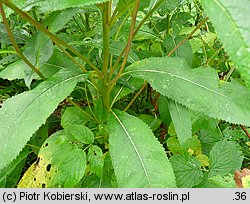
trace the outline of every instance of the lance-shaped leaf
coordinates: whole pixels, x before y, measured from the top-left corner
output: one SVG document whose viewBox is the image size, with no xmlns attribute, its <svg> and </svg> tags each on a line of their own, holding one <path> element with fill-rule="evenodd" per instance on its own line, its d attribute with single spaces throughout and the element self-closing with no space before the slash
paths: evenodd
<svg viewBox="0 0 250 204">
<path fill-rule="evenodd" d="M 175 182 L 175 178 L 172 167 L 162 147 L 153 134 L 151 129 L 144 122 L 137 118 L 120 111 L 115 110 L 114 112 L 112 111 L 108 120 L 108 127 L 110 135 L 110 151 L 113 164 L 119 187 L 176 187 Z"/>
<path fill-rule="evenodd" d="M 204 68 L 190 69 L 185 61 L 179 58 L 164 57 L 166 58 L 149 58 L 135 63 L 126 68 L 124 75 L 129 75 L 146 80 L 150 83 L 155 90 L 177 102 L 197 112 L 199 112 L 207 116 L 218 119 L 222 119 L 230 123 L 241 124 L 248 126 L 250 126 L 250 90 L 236 83 L 225 83 L 219 86 L 219 80 L 216 71 L 210 68 Z"/>
<path fill-rule="evenodd" d="M 249 14 L 250 2 L 249 0 L 241 0 L 239 3 L 235 1 L 231 0 L 201 0 L 202 5 L 209 18 L 212 22 L 215 29 L 218 33 L 221 39 L 226 50 L 237 67 L 239 71 L 247 86 L 250 87 L 250 33 L 250 22 L 248 18 Z"/>
<path fill-rule="evenodd" d="M 192 128 L 191 119 L 188 112 L 187 108 L 171 100 L 169 100 L 169 108 L 172 120 L 173 121 L 176 132 L 181 145 L 185 143 L 187 139 L 192 138 Z"/>
<path fill-rule="evenodd" d="M 0 154 L 1 154 L 0 161 L 0 169 L 4 168 L 7 165 L 15 158 L 25 145 L 31 137 L 39 128 L 43 124 L 45 124 L 46 120 L 50 115 L 56 108 L 60 102 L 70 94 L 76 85 L 80 81 L 84 81 L 86 74 L 82 74 L 81 70 L 75 69 L 70 70 L 62 70 L 57 73 L 50 78 L 43 82 L 34 89 L 30 91 L 22 93 L 7 100 L 5 102 L 0 110 L 0 139 L 1 143 Z"/>
<path fill-rule="evenodd" d="M 25 4 L 26 10 L 29 9 L 34 6 L 38 6 L 43 12 L 50 11 L 62 10 L 64 9 L 76 7 L 81 7 L 89 5 L 93 5 L 95 4 L 104 2 L 109 0 L 30 0 Z"/>
</svg>

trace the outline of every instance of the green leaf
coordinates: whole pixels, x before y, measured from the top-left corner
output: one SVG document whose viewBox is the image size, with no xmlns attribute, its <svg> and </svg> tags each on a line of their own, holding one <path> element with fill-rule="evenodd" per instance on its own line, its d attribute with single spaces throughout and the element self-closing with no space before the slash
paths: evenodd
<svg viewBox="0 0 250 204">
<path fill-rule="evenodd" d="M 213 127 L 215 128 L 204 129 L 200 130 L 199 134 L 198 135 L 201 142 L 202 148 L 202 152 L 207 155 L 209 155 L 209 153 L 214 145 L 215 144 L 223 139 L 222 135 L 220 131 L 217 127 Z"/>
<path fill-rule="evenodd" d="M 118 56 L 122 53 L 123 50 L 126 45 L 127 44 L 122 42 L 116 41 L 112 41 L 112 42 L 109 47 L 110 49 L 111 54 L 115 54 L 113 55 Z M 139 60 L 138 56 L 131 50 L 128 57 L 128 62 L 132 63 Z"/>
<path fill-rule="evenodd" d="M 86 167 L 86 156 L 85 152 L 77 147 L 77 145 L 69 141 L 68 138 L 63 131 L 59 131 L 48 138 L 43 145 L 39 152 L 37 161 L 33 163 L 25 173 L 18 185 L 18 187 L 23 188 L 39 188 L 44 187 L 48 188 L 55 187 L 73 187 L 80 182 L 84 175 Z"/>
<path fill-rule="evenodd" d="M 67 107 L 65 111 L 62 116 L 61 120 L 61 124 L 63 128 L 65 128 L 70 125 L 82 125 L 89 121 L 90 119 L 90 118 L 82 113 L 78 108 L 74 107 Z"/>
<path fill-rule="evenodd" d="M 185 59 L 189 66 L 193 65 L 192 64 L 193 58 L 193 51 L 191 45 L 189 41 L 186 41 L 185 43 L 176 50 L 173 56 L 179 57 Z M 166 49 L 166 53 L 168 53 L 173 49 L 182 41 L 185 39 L 185 36 L 178 36 L 174 38 L 174 37 L 169 34 L 165 37 L 163 44 L 163 45 Z"/>
<path fill-rule="evenodd" d="M 144 80 L 138 79 L 139 78 L 129 77 L 125 77 L 127 78 L 122 78 L 119 80 L 114 88 L 111 93 L 111 98 L 113 102 L 111 103 L 114 103 L 119 100 L 123 98 L 125 96 L 129 94 L 134 92 L 136 90 L 140 88 L 143 84 Z"/>
<path fill-rule="evenodd" d="M 214 69 L 205 68 L 190 69 L 183 59 L 177 58 L 165 57 L 163 58 L 150 58 L 136 62 L 125 69 L 125 73 L 122 75 L 129 75 L 146 80 L 150 83 L 155 90 L 177 102 L 195 111 L 214 118 L 221 119 L 231 123 L 240 124 L 250 126 L 250 90 L 235 83 L 224 83 L 220 86 L 218 85 L 219 81 L 217 74 Z"/>
<path fill-rule="evenodd" d="M 18 95 L 6 100 L 3 106 L 0 110 L 0 134 L 1 146 L 0 151 L 1 155 L 0 162 L 0 169 L 4 168 L 7 165 L 14 159 L 22 149 L 27 142 L 39 127 L 45 124 L 46 120 L 50 115 L 56 108 L 60 102 L 70 94 L 76 85 L 80 81 L 84 81 L 86 77 L 86 74 L 82 74 L 81 70 L 63 70 L 54 75 L 50 78 L 38 85 L 35 89 Z"/>
<path fill-rule="evenodd" d="M 117 182 L 114 171 L 111 157 L 109 152 L 105 154 L 105 156 L 103 170 L 102 186 L 103 188 L 107 188 L 116 187 L 117 189 Z"/>
<path fill-rule="evenodd" d="M 162 147 L 153 134 L 151 129 L 143 122 L 139 119 L 124 112 L 113 110 L 108 119 L 108 127 L 110 135 L 109 142 L 110 140 L 110 151 L 113 164 L 119 187 L 175 187 L 175 177 L 170 163 Z"/>
<path fill-rule="evenodd" d="M 171 100 L 169 102 L 169 108 L 171 116 L 176 132 L 181 145 L 182 145 L 190 138 L 192 138 L 192 126 L 191 121 L 187 108 Z"/>
<path fill-rule="evenodd" d="M 212 184 L 216 186 L 213 187 L 222 188 L 236 188 L 235 179 L 234 181 L 234 176 L 232 174 L 228 174 L 230 175 L 224 176 L 219 175 L 208 178 L 208 181 L 212 183 Z"/>
<path fill-rule="evenodd" d="M 151 128 L 153 132 L 159 128 L 162 122 L 155 114 L 155 116 L 146 114 L 141 114 L 137 117 L 146 123 Z"/>
<path fill-rule="evenodd" d="M 70 125 L 66 125 L 65 128 L 66 133 L 73 137 L 78 141 L 84 144 L 92 144 L 94 141 L 94 135 L 92 131 L 90 129 L 83 125 L 79 125 L 71 124 Z"/>
<path fill-rule="evenodd" d="M 52 0 L 54 1 L 48 0 L 32 0 L 28 2 L 30 6 L 38 6 L 43 12 L 50 11 L 62 10 L 68 8 L 77 7 L 81 7 L 89 5 L 93 5 L 99 3 L 105 2 L 109 0 Z"/>
<path fill-rule="evenodd" d="M 233 174 L 235 170 L 239 170 L 241 167 L 243 159 L 242 152 L 240 151 L 237 143 L 229 141 L 220 141 L 215 144 L 212 149 L 209 156 L 210 164 L 210 168 L 209 177 L 216 176 L 214 175 L 219 175 L 223 176 L 229 173 Z"/>
<path fill-rule="evenodd" d="M 178 139 L 174 137 L 169 137 L 167 140 L 167 144 L 168 148 L 172 153 L 173 154 L 179 154 L 183 153 L 183 148 L 181 147 Z"/>
<path fill-rule="evenodd" d="M 193 187 L 198 184 L 202 181 L 203 174 L 200 168 L 201 168 L 200 163 L 196 158 L 189 156 L 179 155 L 175 155 L 170 158 L 170 160 L 172 165 L 176 176 L 177 187 L 182 188 L 189 188 Z"/>
<path fill-rule="evenodd" d="M 11 174 L 20 163 L 25 159 L 26 159 L 26 158 L 30 152 L 28 149 L 24 149 L 17 157 L 14 161 L 13 161 L 7 166 L 0 171 L 0 182 L 2 182 L 7 176 Z"/>
<path fill-rule="evenodd" d="M 189 152 L 193 154 L 197 155 L 201 154 L 201 145 L 200 141 L 196 135 L 194 136 L 193 137 L 186 140 L 186 141 L 183 145 L 183 149 L 187 152 Z"/>
<path fill-rule="evenodd" d="M 45 77 L 48 77 L 57 72 L 61 68 L 65 67 L 69 64 L 73 64 L 67 59 L 65 59 L 65 55 L 56 50 L 54 50 L 52 42 L 49 37 L 39 31 L 38 34 L 29 39 L 26 44 L 24 52 L 25 56 L 29 59 L 32 64 L 39 68 Z M 25 64 L 22 60 L 19 60 L 14 63 L 8 66 L 0 73 L 0 77 L 10 80 L 19 79 L 25 79 L 28 87 L 33 79 L 40 79 L 40 77 L 30 69 L 30 67 Z M 53 12 L 49 17 L 44 20 L 43 25 L 45 27 L 53 33 L 55 33 L 61 29 L 68 21 L 74 15 L 79 12 L 78 9 L 68 9 L 62 12 L 61 11 Z M 48 64 L 53 65 L 48 67 Z M 61 62 L 63 58 L 63 64 Z M 75 67 L 74 62 L 73 65 Z"/>
<path fill-rule="evenodd" d="M 88 153 L 88 155 L 87 155 L 90 166 L 91 172 L 96 173 L 99 178 L 102 178 L 103 172 L 104 160 L 104 156 L 102 151 L 99 146 L 93 145 L 89 148 Z"/>
<path fill-rule="evenodd" d="M 250 35 L 249 36 L 250 28 L 250 22 L 247 17 L 249 16 L 250 0 L 243 0 L 239 3 L 235 1 L 229 0 L 212 0 L 208 1 L 204 0 L 201 0 L 202 5 L 209 18 L 212 22 L 214 27 L 223 43 L 226 50 L 237 67 L 239 71 L 247 86 L 250 87 Z"/>
<path fill-rule="evenodd" d="M 85 172 L 86 166 L 86 155 L 84 151 L 80 149 L 74 148 L 74 149 L 70 151 L 66 151 L 62 148 L 61 151 L 55 153 L 55 154 L 52 159 L 52 165 L 57 167 L 58 171 L 57 170 L 58 173 L 56 179 L 59 184 L 66 188 L 74 187 L 76 184 L 80 182 L 81 178 L 83 178 Z M 62 155 L 64 155 L 63 159 Z"/>
<path fill-rule="evenodd" d="M 161 95 L 158 102 L 158 107 L 160 115 L 161 120 L 167 124 L 168 126 L 170 125 L 172 120 L 171 117 L 169 110 L 169 101 L 167 97 Z"/>
</svg>

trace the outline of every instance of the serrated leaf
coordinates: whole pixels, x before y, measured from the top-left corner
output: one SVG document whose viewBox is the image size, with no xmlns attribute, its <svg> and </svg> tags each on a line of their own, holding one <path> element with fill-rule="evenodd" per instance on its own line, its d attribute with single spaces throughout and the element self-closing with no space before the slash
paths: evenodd
<svg viewBox="0 0 250 204">
<path fill-rule="evenodd" d="M 201 142 L 202 148 L 202 152 L 207 155 L 209 155 L 209 153 L 214 145 L 215 144 L 223 139 L 222 135 L 220 131 L 217 127 L 213 127 L 215 128 L 204 129 L 200 130 L 199 134 L 198 135 Z"/>
<path fill-rule="evenodd" d="M 29 0 L 31 1 L 27 2 L 27 5 L 32 6 L 37 6 L 44 12 L 48 11 L 52 11 L 61 10 L 74 7 L 81 7 L 89 5 L 93 5 L 99 3 L 105 2 L 109 0 L 52 0 L 54 1 L 48 0 Z"/>
<path fill-rule="evenodd" d="M 124 112 L 113 110 L 108 119 L 108 128 L 110 135 L 109 141 L 110 143 L 110 151 L 113 164 L 119 187 L 175 187 L 175 177 L 170 163 L 162 147 L 153 134 L 151 129 L 143 122 L 139 119 Z"/>
<path fill-rule="evenodd" d="M 76 184 L 80 182 L 81 178 L 83 178 L 85 172 L 86 166 L 86 155 L 84 151 L 80 149 L 75 148 L 70 151 L 65 152 L 65 150 L 61 148 L 61 151 L 55 153 L 55 154 L 52 159 L 52 165 L 57 167 L 58 171 L 56 172 L 58 177 L 54 178 L 57 182 L 59 184 L 66 188 L 74 187 Z M 63 153 L 64 155 L 63 160 L 62 157 Z"/>
<path fill-rule="evenodd" d="M 90 165 L 91 172 L 96 173 L 96 175 L 100 178 L 102 178 L 103 172 L 104 160 L 104 156 L 102 151 L 99 146 L 93 145 L 89 148 L 87 157 Z"/>
<path fill-rule="evenodd" d="M 38 130 L 41 125 L 45 124 L 46 120 L 50 115 L 56 108 L 59 103 L 70 94 L 76 85 L 80 81 L 84 81 L 87 75 L 78 70 L 73 69 L 71 70 L 63 70 L 54 75 L 50 78 L 38 85 L 35 89 L 18 95 L 6 100 L 3 106 L 0 110 L 0 135 L 1 145 L 0 152 L 2 156 L 0 158 L 0 169 L 4 168 L 7 165 L 17 156 L 24 146 L 34 133 Z"/>
<path fill-rule="evenodd" d="M 235 182 L 234 178 L 232 174 L 228 174 L 230 175 L 224 176 L 219 175 L 208 178 L 208 181 L 212 183 L 214 186 L 215 184 L 214 189 L 215 187 L 220 188 L 236 188 Z"/>
<path fill-rule="evenodd" d="M 216 176 L 214 175 L 219 175 L 223 176 L 229 173 L 233 174 L 235 170 L 237 170 L 241 168 L 242 163 L 243 159 L 242 152 L 240 151 L 237 143 L 230 141 L 220 141 L 215 144 L 210 152 L 209 158 L 210 162 L 210 168 L 209 177 Z"/>
<path fill-rule="evenodd" d="M 17 156 L 18 157 L 7 166 L 0 171 L 0 182 L 2 182 L 8 175 L 12 173 L 12 172 L 18 165 L 19 164 L 27 157 L 30 152 L 28 149 L 25 149 Z"/>
<path fill-rule="evenodd" d="M 189 156 L 179 155 L 175 155 L 170 158 L 170 160 L 172 165 L 176 176 L 177 187 L 182 188 L 189 188 L 193 187 L 198 184 L 202 181 L 203 174 L 200 168 L 201 168 L 200 163 L 196 158 Z"/>
<path fill-rule="evenodd" d="M 67 137 L 63 131 L 59 131 L 48 138 L 43 145 L 39 152 L 37 161 L 33 163 L 25 173 L 18 185 L 18 187 L 23 188 L 39 188 L 44 187 L 48 188 L 53 187 L 74 187 L 81 179 L 84 175 L 85 170 L 86 166 L 86 154 L 80 149 L 76 145 L 69 141 Z"/>
<path fill-rule="evenodd" d="M 221 119 L 231 123 L 240 124 L 250 126 L 250 90 L 235 83 L 224 83 L 219 86 L 219 82 L 217 74 L 214 69 L 205 68 L 190 69 L 188 65 L 181 58 L 165 57 L 163 58 L 149 58 L 135 63 L 126 68 L 124 75 L 129 75 L 146 80 L 150 83 L 155 90 L 177 102 L 195 111 L 214 118 Z"/>
<path fill-rule="evenodd" d="M 94 140 L 94 135 L 92 131 L 90 129 L 83 125 L 69 124 L 70 125 L 66 125 L 65 128 L 66 133 L 73 137 L 74 138 L 78 141 L 84 144 L 92 144 Z"/>
<path fill-rule="evenodd" d="M 182 145 L 190 138 L 192 138 L 192 128 L 191 119 L 188 112 L 187 108 L 171 100 L 169 100 L 169 108 L 171 116 L 176 132 L 181 145 Z"/>
<path fill-rule="evenodd" d="M 221 39 L 226 50 L 237 67 L 239 71 L 247 86 L 250 87 L 250 57 L 249 59 L 250 51 L 250 35 L 249 37 L 250 29 L 250 23 L 247 17 L 249 15 L 250 1 L 248 0 L 243 0 L 239 3 L 235 1 L 229 0 L 212 0 L 208 1 L 204 0 L 201 0 L 202 5 L 209 18 L 212 22 L 215 29 L 218 33 L 220 38 Z"/>
</svg>

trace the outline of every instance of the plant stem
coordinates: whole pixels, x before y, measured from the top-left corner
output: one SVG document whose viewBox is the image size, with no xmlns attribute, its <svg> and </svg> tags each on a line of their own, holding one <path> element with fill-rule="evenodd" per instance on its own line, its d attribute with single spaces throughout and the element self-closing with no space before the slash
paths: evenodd
<svg viewBox="0 0 250 204">
<path fill-rule="evenodd" d="M 125 7 L 120 11 L 118 13 L 117 9 L 119 8 L 116 7 L 114 12 L 110 20 L 110 27 L 112 27 L 115 23 L 117 20 L 118 19 L 127 12 L 127 9 L 130 11 L 133 6 L 134 6 L 135 2 L 136 1 L 130 3 L 132 4 L 128 5 L 127 4 L 127 7 Z"/>
<path fill-rule="evenodd" d="M 223 46 L 217 50 L 216 51 L 210 58 L 211 59 L 208 59 L 205 65 L 205 66 L 209 66 L 210 61 L 224 48 Z"/>
<path fill-rule="evenodd" d="M 100 123 L 96 117 L 91 107 L 88 96 L 87 89 L 87 85 L 85 82 L 85 90 L 84 88 L 85 95 L 89 109 L 91 113 L 95 120 L 96 121 L 98 122 L 96 123 Z"/>
<path fill-rule="evenodd" d="M 121 75 L 126 65 L 127 61 L 130 51 L 132 44 L 132 42 L 135 30 L 135 25 L 138 11 L 140 3 L 140 0 L 136 0 L 136 1 L 132 18 L 131 23 L 130 31 L 128 40 L 127 45 L 125 49 L 125 55 L 123 61 L 119 70 L 116 76 L 111 82 L 111 87 L 113 87 Z"/>
<path fill-rule="evenodd" d="M 235 66 L 232 66 L 229 71 L 227 75 L 226 76 L 224 81 L 228 81 L 236 68 Z"/>
<path fill-rule="evenodd" d="M 136 94 L 134 97 L 127 106 L 124 110 L 126 112 L 134 102 L 139 96 L 148 84 L 148 83 L 146 80 L 143 85 L 140 89 Z"/>
<path fill-rule="evenodd" d="M 152 16 L 152 15 L 161 5 L 165 0 L 161 0 L 157 2 L 154 6 L 147 14 L 140 23 L 137 27 L 134 33 L 134 36 L 138 33 L 141 28 L 148 19 L 148 18 Z"/>
<path fill-rule="evenodd" d="M 175 47 L 175 48 L 170 51 L 167 56 L 170 56 L 181 46 L 191 37 L 192 37 L 192 36 L 201 26 L 205 24 L 205 23 L 208 19 L 208 17 L 204 18 L 196 27 L 185 39 L 184 39 L 176 46 Z"/>
<path fill-rule="evenodd" d="M 241 128 L 250 139 L 250 134 L 246 128 L 245 126 L 241 125 L 240 126 Z"/>
<path fill-rule="evenodd" d="M 31 63 L 23 54 L 19 48 L 17 43 L 16 42 L 12 33 L 6 17 L 5 14 L 3 6 L 3 5 L 0 1 L 0 11 L 4 24 L 6 30 L 10 40 L 13 46 L 16 51 L 16 52 L 25 63 L 39 76 L 41 76 L 39 77 L 44 80 L 47 78 L 39 71 L 41 70 L 39 70 L 32 64 Z"/>
<path fill-rule="evenodd" d="M 116 41 L 118 39 L 119 35 L 120 32 L 127 19 L 129 16 L 129 14 L 127 14 L 127 15 L 122 22 L 119 27 L 115 36 L 114 41 Z M 113 75 L 115 71 L 117 66 L 118 66 L 117 62 L 116 63 L 117 65 L 115 65 L 112 67 L 113 58 L 111 58 L 110 67 L 109 81 L 112 77 L 112 75 Z M 124 49 L 121 53 L 118 58 L 119 60 L 117 60 L 119 64 L 119 61 L 120 63 L 121 58 L 119 59 L 120 55 L 122 57 L 125 51 L 125 47 Z"/>
<path fill-rule="evenodd" d="M 85 72 L 87 72 L 86 68 L 77 61 L 74 57 L 69 54 L 71 53 L 69 53 L 59 44 L 55 43 L 59 48 L 60 49 L 66 54 L 69 58 L 70 59 L 77 65 Z"/>
<path fill-rule="evenodd" d="M 109 76 L 108 70 L 109 62 L 109 53 L 110 35 L 110 27 L 111 9 L 111 5 L 112 1 L 103 3 L 103 58 L 102 75 L 104 76 L 103 81 L 102 93 L 103 97 L 103 102 L 104 106 L 107 110 L 109 109 L 110 97 L 110 93 L 109 80 L 108 82 Z"/>
<path fill-rule="evenodd" d="M 108 69 L 109 57 L 109 51 L 110 33 L 110 26 L 109 26 L 111 10 L 110 12 L 110 6 L 109 2 L 105 2 L 104 4 L 103 11 L 103 63 L 102 70 L 104 78 L 105 81 L 105 79 L 107 80 Z"/>
<path fill-rule="evenodd" d="M 157 2 L 155 5 L 144 18 L 137 27 L 133 34 L 133 37 L 138 33 L 140 29 L 147 20 L 157 9 L 164 1 L 165 0 L 160 0 L 162 1 Z M 111 76 L 114 73 L 122 58 L 126 50 L 126 46 L 118 57 L 118 59 L 117 59 L 115 64 L 112 68 L 110 74 L 111 72 Z"/>
<path fill-rule="evenodd" d="M 95 122 L 97 122 L 93 117 L 86 112 L 78 105 L 72 100 L 68 97 L 67 96 L 66 100 L 79 110 L 81 112 Z"/>
<path fill-rule="evenodd" d="M 18 14 L 24 19 L 26 20 L 33 25 L 39 30 L 49 36 L 52 41 L 56 44 L 59 44 L 71 51 L 73 53 L 83 61 L 87 63 L 92 69 L 96 71 L 98 75 L 102 77 L 102 74 L 98 68 L 89 61 L 89 59 L 81 54 L 71 46 L 56 36 L 48 30 L 41 25 L 41 24 L 37 22 L 31 17 L 26 13 L 21 10 L 17 7 L 10 1 L 2 0 L 0 0 L 0 1 L 10 8 Z"/>
<path fill-rule="evenodd" d="M 16 51 L 8 50 L 0 50 L 0 54 L 18 54 Z"/>
</svg>

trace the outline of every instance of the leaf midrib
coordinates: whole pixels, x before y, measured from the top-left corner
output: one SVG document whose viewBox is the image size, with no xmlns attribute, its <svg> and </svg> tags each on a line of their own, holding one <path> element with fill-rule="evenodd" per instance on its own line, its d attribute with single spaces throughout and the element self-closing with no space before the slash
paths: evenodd
<svg viewBox="0 0 250 204">
<path fill-rule="evenodd" d="M 196 85 L 213 93 L 215 93 L 224 97 L 230 100 L 230 98 L 229 98 L 225 95 L 221 93 L 207 87 L 191 80 L 185 78 L 181 76 L 179 76 L 175 74 L 169 72 L 154 70 L 147 69 L 149 70 L 133 70 L 125 72 L 123 75 L 125 75 L 129 73 L 138 72 L 147 72 L 158 73 L 165 74 L 176 77 L 177 78 L 178 78 L 191 83 L 192 84 Z"/>
<path fill-rule="evenodd" d="M 30 102 L 26 108 L 17 116 L 19 118 L 23 115 L 25 111 L 27 111 L 28 108 L 37 100 L 41 97 L 48 91 L 54 88 L 59 85 L 61 85 L 61 84 L 66 82 L 74 78 L 76 78 L 80 76 L 81 75 L 83 75 L 83 73 L 75 75 L 63 80 L 64 81 L 61 81 L 58 83 L 52 86 L 44 91 L 31 101 Z"/>
<path fill-rule="evenodd" d="M 237 32 L 240 39 L 241 39 L 240 43 L 241 41 L 241 46 L 245 48 L 247 48 L 246 44 L 244 42 L 243 36 L 241 34 L 240 29 L 237 25 L 235 21 L 231 16 L 227 9 L 224 7 L 223 6 L 218 0 L 213 0 L 215 4 L 217 4 L 225 14 L 228 19 L 231 23 L 233 27 L 236 31 Z"/>
<path fill-rule="evenodd" d="M 121 126 L 127 136 L 135 151 L 137 156 L 138 156 L 140 163 L 142 166 L 144 172 L 148 181 L 149 185 L 150 188 L 151 186 L 151 184 L 148 173 L 147 172 L 145 165 L 135 144 L 133 140 L 129 134 L 126 128 L 121 121 L 117 115 L 111 110 L 112 113 L 118 122 Z"/>
</svg>

